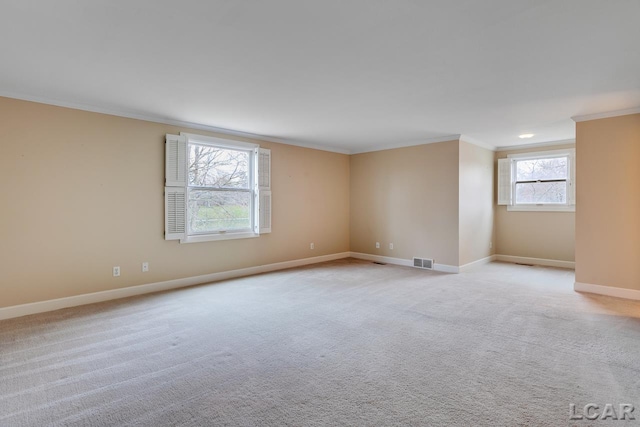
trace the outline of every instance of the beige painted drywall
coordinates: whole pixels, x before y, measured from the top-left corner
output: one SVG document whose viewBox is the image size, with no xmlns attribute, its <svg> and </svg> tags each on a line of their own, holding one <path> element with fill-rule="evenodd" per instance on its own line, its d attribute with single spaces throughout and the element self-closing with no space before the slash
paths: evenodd
<svg viewBox="0 0 640 427">
<path fill-rule="evenodd" d="M 163 240 L 164 137 L 166 133 L 188 132 L 215 135 L 208 132 L 4 98 L 0 98 L 0 192 L 3 198 L 0 214 L 0 308 L 8 306 L 193 276 L 308 257 L 349 251 L 349 156 L 270 142 L 254 141 L 272 150 L 273 232 L 260 238 L 187 244 Z M 118 278 L 112 277 L 112 266 L 121 266 L 122 275 Z M 150 273 L 141 273 L 142 261 L 150 262 Z M 315 242 L 315 250 L 309 250 L 309 242 Z"/>
<path fill-rule="evenodd" d="M 458 168 L 459 140 L 352 155 L 351 160 L 351 184 L 350 188 L 351 202 L 350 221 L 351 251 L 405 259 L 410 259 L 415 256 L 435 259 L 436 263 L 458 266 Z M 381 242 L 381 249 L 375 249 L 375 242 Z M 394 250 L 389 249 L 389 243 L 394 243 Z"/>
<path fill-rule="evenodd" d="M 464 265 L 491 256 L 495 251 L 489 246 L 494 239 L 494 206 L 493 202 L 494 152 L 460 140 L 459 159 L 459 265 Z"/>
<path fill-rule="evenodd" d="M 495 249 L 497 254 L 502 255 L 566 261 L 573 262 L 575 249 L 575 212 L 527 212 L 507 211 L 506 206 L 497 206 L 495 210 Z M 509 154 L 546 151 L 565 148 L 575 148 L 574 143 L 541 147 L 497 152 L 494 159 L 505 158 Z M 576 189 L 580 188 L 580 178 L 576 178 Z M 580 170 L 578 165 L 576 172 Z M 497 176 L 494 176 L 497 184 Z"/>
<path fill-rule="evenodd" d="M 577 188 L 576 235 L 576 282 L 640 290 L 640 114 L 623 116 L 582 122 L 576 124 Z"/>
</svg>

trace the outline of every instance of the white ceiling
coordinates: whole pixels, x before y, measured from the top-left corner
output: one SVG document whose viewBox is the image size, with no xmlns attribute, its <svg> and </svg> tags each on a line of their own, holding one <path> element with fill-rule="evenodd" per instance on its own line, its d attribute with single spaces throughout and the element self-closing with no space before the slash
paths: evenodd
<svg viewBox="0 0 640 427">
<path fill-rule="evenodd" d="M 458 134 L 491 147 L 571 139 L 576 135 L 571 117 L 640 107 L 640 0 L 257 0 L 253 1 L 223 0 L 90 0 L 3 0 L 0 6 L 0 95 L 165 121 L 181 121 L 270 137 L 279 140 L 351 153 L 431 141 Z M 519 133 L 536 133 L 533 139 L 519 140 Z"/>
</svg>

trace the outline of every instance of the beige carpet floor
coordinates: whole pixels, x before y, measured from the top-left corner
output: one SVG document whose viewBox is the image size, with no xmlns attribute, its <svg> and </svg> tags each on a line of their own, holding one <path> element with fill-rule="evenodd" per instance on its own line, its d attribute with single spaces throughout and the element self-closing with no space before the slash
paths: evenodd
<svg viewBox="0 0 640 427">
<path fill-rule="evenodd" d="M 588 425 L 569 421 L 569 405 L 633 403 L 640 419 L 640 303 L 572 292 L 573 271 L 493 262 L 458 276 L 349 259 L 179 290 L 57 311 L 0 322 L 0 426 L 105 426 L 110 425 L 179 426 L 353 426 L 458 425 L 462 426 L 565 425 Z"/>
</svg>

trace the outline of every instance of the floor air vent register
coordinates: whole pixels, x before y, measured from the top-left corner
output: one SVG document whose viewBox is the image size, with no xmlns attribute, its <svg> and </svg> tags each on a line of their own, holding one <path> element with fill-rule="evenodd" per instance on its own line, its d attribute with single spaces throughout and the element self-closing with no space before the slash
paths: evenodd
<svg viewBox="0 0 640 427">
<path fill-rule="evenodd" d="M 417 268 L 419 268 L 433 270 L 434 261 L 435 260 L 431 259 L 415 258 L 414 256 L 413 261 L 413 266 Z"/>
</svg>

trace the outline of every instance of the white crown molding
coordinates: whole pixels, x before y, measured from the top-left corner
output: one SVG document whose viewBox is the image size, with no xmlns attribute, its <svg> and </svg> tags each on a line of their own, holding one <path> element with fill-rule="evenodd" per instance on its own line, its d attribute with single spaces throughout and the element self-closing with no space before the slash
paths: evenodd
<svg viewBox="0 0 640 427">
<path fill-rule="evenodd" d="M 455 140 L 459 140 L 493 151 L 506 151 L 541 147 L 575 143 L 575 139 L 570 139 L 518 145 L 502 146 L 497 147 L 483 142 L 467 135 L 455 134 L 429 138 L 401 143 L 386 144 L 351 150 L 299 141 L 240 131 L 158 116 L 79 103 L 64 101 L 48 98 L 17 93 L 0 91 L 0 97 L 15 99 L 67 108 L 139 120 L 211 132 L 215 133 L 265 141 L 349 155 L 422 145 Z M 635 114 L 640 113 L 640 107 L 628 109 L 570 117 L 576 122 L 586 121 Z"/>
<path fill-rule="evenodd" d="M 349 150 L 298 141 L 239 131 L 201 124 L 152 115 L 138 113 L 122 110 L 100 107 L 91 105 L 58 100 L 35 96 L 0 91 L 0 97 L 15 99 L 49 105 L 114 116 L 157 123 L 187 128 L 212 132 L 220 134 L 260 140 L 264 141 L 313 149 L 344 154 L 351 154 Z"/>
<path fill-rule="evenodd" d="M 535 143 L 518 145 L 507 146 L 503 146 L 497 147 L 495 151 L 499 152 L 516 150 L 536 148 L 557 146 L 560 145 L 575 144 L 575 139 L 567 139 L 563 140 L 551 141 Z"/>
<path fill-rule="evenodd" d="M 609 286 L 600 285 L 578 282 L 574 282 L 574 291 L 583 293 L 589 293 L 633 300 L 640 300 L 640 290 L 629 289 Z"/>
<path fill-rule="evenodd" d="M 454 134 L 452 135 L 448 135 L 407 142 L 401 143 L 386 144 L 374 146 L 368 148 L 356 149 L 351 151 L 350 154 L 357 154 L 380 151 L 423 145 L 442 142 L 450 141 L 455 140 L 459 140 L 461 136 L 460 134 Z"/>
<path fill-rule="evenodd" d="M 349 252 L 338 253 L 275 263 L 252 267 L 166 281 L 115 289 L 32 303 L 0 308 L 0 320 L 56 310 L 83 305 L 157 292 L 203 284 L 274 271 L 351 257 Z"/>
<path fill-rule="evenodd" d="M 460 136 L 460 140 L 467 143 L 492 151 L 496 151 L 496 147 L 492 145 L 483 142 L 479 140 L 464 134 Z"/>
<path fill-rule="evenodd" d="M 635 108 L 598 113 L 584 115 L 580 115 L 571 117 L 574 122 L 580 122 L 599 119 L 615 117 L 640 113 L 640 107 L 633 107 Z"/>
</svg>

